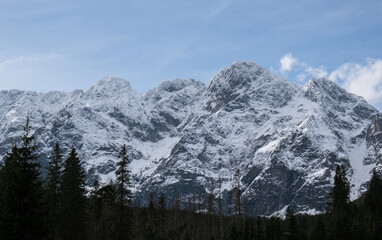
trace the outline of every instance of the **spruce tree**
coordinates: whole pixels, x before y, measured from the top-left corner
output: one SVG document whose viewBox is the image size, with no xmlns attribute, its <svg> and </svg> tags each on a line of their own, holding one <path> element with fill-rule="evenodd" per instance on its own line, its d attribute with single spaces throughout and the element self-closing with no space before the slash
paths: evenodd
<svg viewBox="0 0 382 240">
<path fill-rule="evenodd" d="M 29 116 L 27 118 L 23 136 L 21 137 L 22 143 L 20 147 L 14 145 L 10 153 L 6 154 L 3 165 L 0 172 L 0 203 L 1 207 L 0 214 L 0 239 L 4 240 L 11 239 L 40 239 L 44 238 L 44 222 L 42 197 L 42 183 L 40 177 L 40 167 L 35 154 L 35 147 L 33 143 L 34 136 L 31 136 L 31 127 L 29 123 Z"/>
<path fill-rule="evenodd" d="M 350 189 L 349 183 L 347 179 L 345 168 L 337 165 L 335 174 L 334 179 L 334 185 L 331 192 L 329 196 L 328 208 L 327 210 L 330 219 L 329 222 L 330 227 L 328 233 L 330 238 L 341 240 L 341 239 L 345 240 L 349 239 L 351 233 L 350 228 L 350 220 L 349 216 L 350 204 L 349 205 L 350 199 L 349 195 Z"/>
<path fill-rule="evenodd" d="M 263 226 L 262 220 L 260 216 L 257 216 L 255 226 L 255 232 L 254 236 L 255 235 L 254 239 L 258 240 L 262 240 L 264 239 L 264 235 Z"/>
<path fill-rule="evenodd" d="M 61 188 L 62 178 L 63 156 L 62 155 L 61 149 L 58 143 L 56 143 L 53 149 L 52 155 L 50 156 L 50 160 L 49 165 L 47 169 L 47 174 L 45 179 L 46 185 L 46 199 L 48 219 L 48 223 L 49 227 L 48 229 L 50 238 L 53 239 L 57 239 L 58 235 L 57 234 L 57 229 L 59 214 L 59 196 Z"/>
<path fill-rule="evenodd" d="M 234 222 L 231 226 L 230 232 L 229 235 L 229 239 L 232 240 L 239 240 L 240 238 L 240 233 L 237 229 L 235 224 Z"/>
<path fill-rule="evenodd" d="M 370 182 L 369 188 L 365 195 L 365 204 L 369 211 L 373 213 L 375 215 L 379 215 L 380 218 L 382 218 L 382 211 L 381 207 L 382 201 L 382 181 L 375 170 L 373 170 L 372 176 Z"/>
<path fill-rule="evenodd" d="M 382 206 L 381 208 L 382 200 L 382 181 L 375 170 L 374 170 L 370 181 L 370 185 L 368 190 L 365 195 L 364 205 L 365 205 L 367 217 L 367 231 L 369 239 L 379 239 L 382 235 Z"/>
<path fill-rule="evenodd" d="M 18 203 L 19 199 L 18 194 L 18 188 L 19 188 L 17 179 L 20 175 L 19 160 L 19 152 L 17 146 L 13 144 L 12 150 L 5 155 L 0 171 L 0 238 L 5 240 L 10 239 L 16 239 L 18 235 L 18 230 L 20 230 L 19 224 L 17 220 L 19 212 L 18 209 L 19 208 Z"/>
<path fill-rule="evenodd" d="M 323 217 L 322 215 L 318 215 L 317 219 L 313 227 L 313 228 L 310 233 L 310 239 L 313 240 L 326 240 L 327 238 L 326 230 Z"/>
<path fill-rule="evenodd" d="M 336 172 L 334 178 L 334 185 L 330 194 L 330 199 L 328 203 L 328 210 L 330 213 L 343 212 L 347 210 L 348 210 L 349 206 L 350 198 L 349 199 L 350 188 L 348 180 L 346 176 L 346 172 L 344 166 L 341 166 L 337 165 L 336 170 Z"/>
<path fill-rule="evenodd" d="M 238 168 L 234 176 L 234 186 L 232 190 L 233 209 L 233 215 L 241 215 L 242 213 L 241 196 L 240 177 L 240 171 Z"/>
<path fill-rule="evenodd" d="M 123 146 L 118 156 L 120 160 L 117 164 L 118 167 L 116 171 L 116 180 L 117 196 L 119 221 L 118 225 L 119 233 L 119 240 L 126 239 L 130 239 L 130 235 L 131 233 L 130 229 L 131 224 L 129 222 L 127 207 L 131 202 L 132 197 L 130 189 L 131 185 L 131 174 L 129 168 L 128 168 L 131 161 L 128 157 L 127 152 L 126 145 Z"/>
<path fill-rule="evenodd" d="M 62 197 L 61 201 L 62 203 L 61 224 L 61 231 L 63 240 L 77 240 L 84 239 L 85 227 L 85 191 L 84 172 L 83 170 L 75 148 L 73 147 L 65 161 L 64 166 L 62 178 Z"/>
<path fill-rule="evenodd" d="M 246 240 L 252 240 L 254 237 L 254 231 L 252 218 L 245 216 L 244 217 L 244 228 L 243 235 L 242 237 Z"/>
<path fill-rule="evenodd" d="M 147 216 L 145 220 L 144 225 L 145 239 L 149 240 L 159 240 L 161 236 L 160 225 L 161 223 L 159 222 L 158 213 L 156 208 L 155 197 L 154 192 L 150 192 L 149 197 L 149 201 L 146 216 Z"/>
<path fill-rule="evenodd" d="M 209 214 L 214 214 L 215 212 L 215 189 L 214 182 L 212 179 L 208 195 L 208 205 L 207 210 Z"/>
<path fill-rule="evenodd" d="M 159 209 L 158 210 L 158 221 L 160 226 L 159 227 L 159 232 L 161 239 L 166 239 L 165 222 L 166 224 L 167 216 L 166 205 L 166 201 L 165 197 L 163 193 L 161 193 L 159 198 L 158 205 Z"/>
<path fill-rule="evenodd" d="M 116 201 L 117 197 L 116 196 L 116 187 L 112 179 L 108 184 L 100 188 L 97 192 L 97 196 L 101 202 L 101 209 L 99 229 L 96 230 L 100 233 L 100 239 L 118 239 L 119 233 L 118 234 L 117 224 L 119 219 L 118 216 L 119 212 L 118 205 Z"/>
<path fill-rule="evenodd" d="M 291 207 L 288 207 L 286 212 L 286 216 L 285 220 L 286 224 L 286 231 L 284 231 L 284 234 L 283 234 L 286 240 L 297 240 L 298 238 L 298 228 L 296 219 L 292 210 Z"/>
<path fill-rule="evenodd" d="M 272 218 L 268 219 L 266 229 L 265 235 L 265 239 L 274 240 L 280 240 L 282 231 L 281 230 L 281 222 L 280 218 L 276 217 L 270 217 Z"/>
<path fill-rule="evenodd" d="M 158 203 L 159 209 L 164 210 L 166 209 L 166 202 L 165 197 L 163 193 L 161 193 L 159 199 Z"/>
<path fill-rule="evenodd" d="M 93 183 L 93 188 L 90 193 L 88 208 L 89 224 L 89 233 L 90 239 L 92 239 L 96 240 L 101 239 L 101 228 L 99 225 L 99 221 L 101 217 L 102 204 L 100 195 L 98 178 L 96 178 Z"/>
</svg>

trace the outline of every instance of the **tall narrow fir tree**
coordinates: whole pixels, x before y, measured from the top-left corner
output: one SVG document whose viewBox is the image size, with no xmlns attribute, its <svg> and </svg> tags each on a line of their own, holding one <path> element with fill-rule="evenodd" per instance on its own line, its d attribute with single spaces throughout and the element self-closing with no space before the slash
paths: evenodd
<svg viewBox="0 0 382 240">
<path fill-rule="evenodd" d="M 62 159 L 63 157 L 61 149 L 57 142 L 54 147 L 51 155 L 49 165 L 47 168 L 47 174 L 45 179 L 46 184 L 45 189 L 46 187 L 46 200 L 47 204 L 48 224 L 49 237 L 52 239 L 57 239 L 58 235 L 57 234 L 58 227 L 59 205 L 59 196 L 61 188 L 62 180 L 62 170 L 63 164 Z"/>
<path fill-rule="evenodd" d="M 0 215 L 0 239 L 4 240 L 11 239 L 43 239 L 45 234 L 44 229 L 44 222 L 42 197 L 42 184 L 39 171 L 40 167 L 35 154 L 35 147 L 32 142 L 34 138 L 31 134 L 30 120 L 28 116 L 23 130 L 25 131 L 21 138 L 22 142 L 21 146 L 14 145 L 10 153 L 6 154 L 3 165 L 0 172 L 0 202 L 1 206 Z"/>
<path fill-rule="evenodd" d="M 85 235 L 85 193 L 84 170 L 83 170 L 75 148 L 73 147 L 65 161 L 62 178 L 62 196 L 61 200 L 62 204 L 61 225 L 62 240 L 79 240 L 84 239 Z"/>
<path fill-rule="evenodd" d="M 349 216 L 350 204 L 349 206 L 350 199 L 349 195 L 350 191 L 349 183 L 346 176 L 346 172 L 344 166 L 337 165 L 335 174 L 334 179 L 334 185 L 331 192 L 330 191 L 328 206 L 327 210 L 330 218 L 329 223 L 331 227 L 328 232 L 330 238 L 340 240 L 346 240 L 350 238 L 351 231 L 350 228 L 350 220 Z"/>
<path fill-rule="evenodd" d="M 118 157 L 120 160 L 117 164 L 118 167 L 115 173 L 116 175 L 117 200 L 119 211 L 118 210 L 119 219 L 118 227 L 119 237 L 120 240 L 125 239 L 130 239 L 131 232 L 130 229 L 131 224 L 130 223 L 130 219 L 128 219 L 128 215 L 129 215 L 127 207 L 131 202 L 132 197 L 130 189 L 131 185 L 131 173 L 129 169 L 129 165 L 132 161 L 128 158 L 126 145 L 123 145 Z"/>
</svg>

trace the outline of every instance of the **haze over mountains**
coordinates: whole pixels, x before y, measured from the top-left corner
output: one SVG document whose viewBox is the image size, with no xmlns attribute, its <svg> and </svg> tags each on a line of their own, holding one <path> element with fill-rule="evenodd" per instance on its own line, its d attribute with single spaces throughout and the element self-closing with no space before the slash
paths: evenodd
<svg viewBox="0 0 382 240">
<path fill-rule="evenodd" d="M 349 93 L 328 79 L 312 79 L 303 86 L 292 83 L 252 62 L 240 61 L 222 70 L 212 80 L 208 87 L 196 80 L 176 79 L 164 82 L 157 87 L 143 94 L 138 93 L 123 79 L 108 77 L 100 80 L 87 91 L 37 93 L 16 90 L 0 91 L 0 155 L 4 155 L 21 134 L 26 116 L 30 116 L 41 162 L 45 164 L 54 144 L 58 141 L 66 151 L 73 145 L 77 148 L 88 175 L 88 183 L 98 176 L 104 184 L 114 178 L 115 164 L 119 150 L 123 144 L 127 145 L 132 162 L 133 182 L 136 201 L 144 203 L 149 192 L 165 193 L 170 202 L 179 196 L 184 203 L 194 196 L 208 192 L 212 181 L 219 187 L 214 191 L 223 193 L 225 211 L 230 211 L 234 174 L 239 168 L 242 195 L 248 213 L 269 215 L 282 210 L 290 204 L 297 211 L 312 213 L 324 210 L 337 164 L 344 164 L 347 169 L 351 187 L 351 198 L 356 199 L 364 190 L 373 168 L 382 169 L 381 155 L 382 139 L 380 113 L 361 97 Z"/>
</svg>

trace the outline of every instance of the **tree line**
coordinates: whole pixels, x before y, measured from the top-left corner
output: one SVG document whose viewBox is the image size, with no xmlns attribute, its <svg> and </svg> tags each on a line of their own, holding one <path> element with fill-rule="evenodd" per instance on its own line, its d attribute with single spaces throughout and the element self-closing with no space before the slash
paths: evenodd
<svg viewBox="0 0 382 240">
<path fill-rule="evenodd" d="M 101 186 L 96 178 L 91 187 L 85 185 L 85 174 L 76 150 L 73 146 L 66 156 L 57 142 L 51 152 L 45 177 L 41 175 L 41 167 L 38 162 L 30 124 L 28 117 L 19 144 L 14 144 L 0 163 L 0 240 L 39 239 L 69 240 L 100 239 L 113 239 L 164 240 L 169 239 L 196 240 L 292 240 L 371 239 L 378 240 L 382 234 L 382 182 L 375 170 L 371 178 L 368 191 L 356 201 L 350 202 L 350 188 L 344 166 L 337 166 L 334 178 L 334 185 L 329 195 L 326 212 L 315 216 L 299 215 L 294 214 L 293 209 L 288 207 L 285 218 L 258 216 L 254 218 L 246 215 L 240 202 L 240 181 L 234 186 L 233 201 L 234 205 L 232 215 L 223 215 L 221 208 L 221 199 L 215 204 L 216 197 L 213 193 L 213 183 L 207 196 L 208 202 L 205 212 L 203 206 L 182 208 L 179 198 L 172 202 L 172 206 L 168 207 L 168 201 L 163 193 L 158 196 L 154 193 L 150 193 L 145 207 L 133 206 L 132 202 L 130 162 L 125 144 L 119 150 L 115 182 Z M 234 176 L 240 176 L 237 171 Z"/>
</svg>

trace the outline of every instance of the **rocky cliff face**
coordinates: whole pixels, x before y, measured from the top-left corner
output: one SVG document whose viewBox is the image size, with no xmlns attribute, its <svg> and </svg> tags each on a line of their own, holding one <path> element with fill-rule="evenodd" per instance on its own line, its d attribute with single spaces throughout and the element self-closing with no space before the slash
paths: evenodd
<svg viewBox="0 0 382 240">
<path fill-rule="evenodd" d="M 297 85 L 271 73 L 257 64 L 250 62 L 237 62 L 220 71 L 213 79 L 208 87 L 198 81 L 176 79 L 164 82 L 158 87 L 143 94 L 136 93 L 127 81 L 115 78 L 106 78 L 99 81 L 87 91 L 37 93 L 14 90 L 0 92 L 0 154 L 4 154 L 16 140 L 26 116 L 30 115 L 43 165 L 55 142 L 61 143 L 65 150 L 73 145 L 77 147 L 90 181 L 99 176 L 104 184 L 114 177 L 116 157 L 122 144 L 127 144 L 131 158 L 136 200 L 143 203 L 149 191 L 164 192 L 170 201 L 179 196 L 184 203 L 199 193 L 203 197 L 214 181 L 216 194 L 223 193 L 225 211 L 230 212 L 234 174 L 239 168 L 242 200 L 248 213 L 269 215 L 283 209 L 289 204 L 299 211 L 311 213 L 324 210 L 336 164 L 343 164 L 347 167 L 351 186 L 351 198 L 355 199 L 361 194 L 374 166 L 381 169 L 382 121 L 379 112 L 362 98 L 349 93 L 327 79 L 313 79 L 303 86 Z"/>
</svg>

